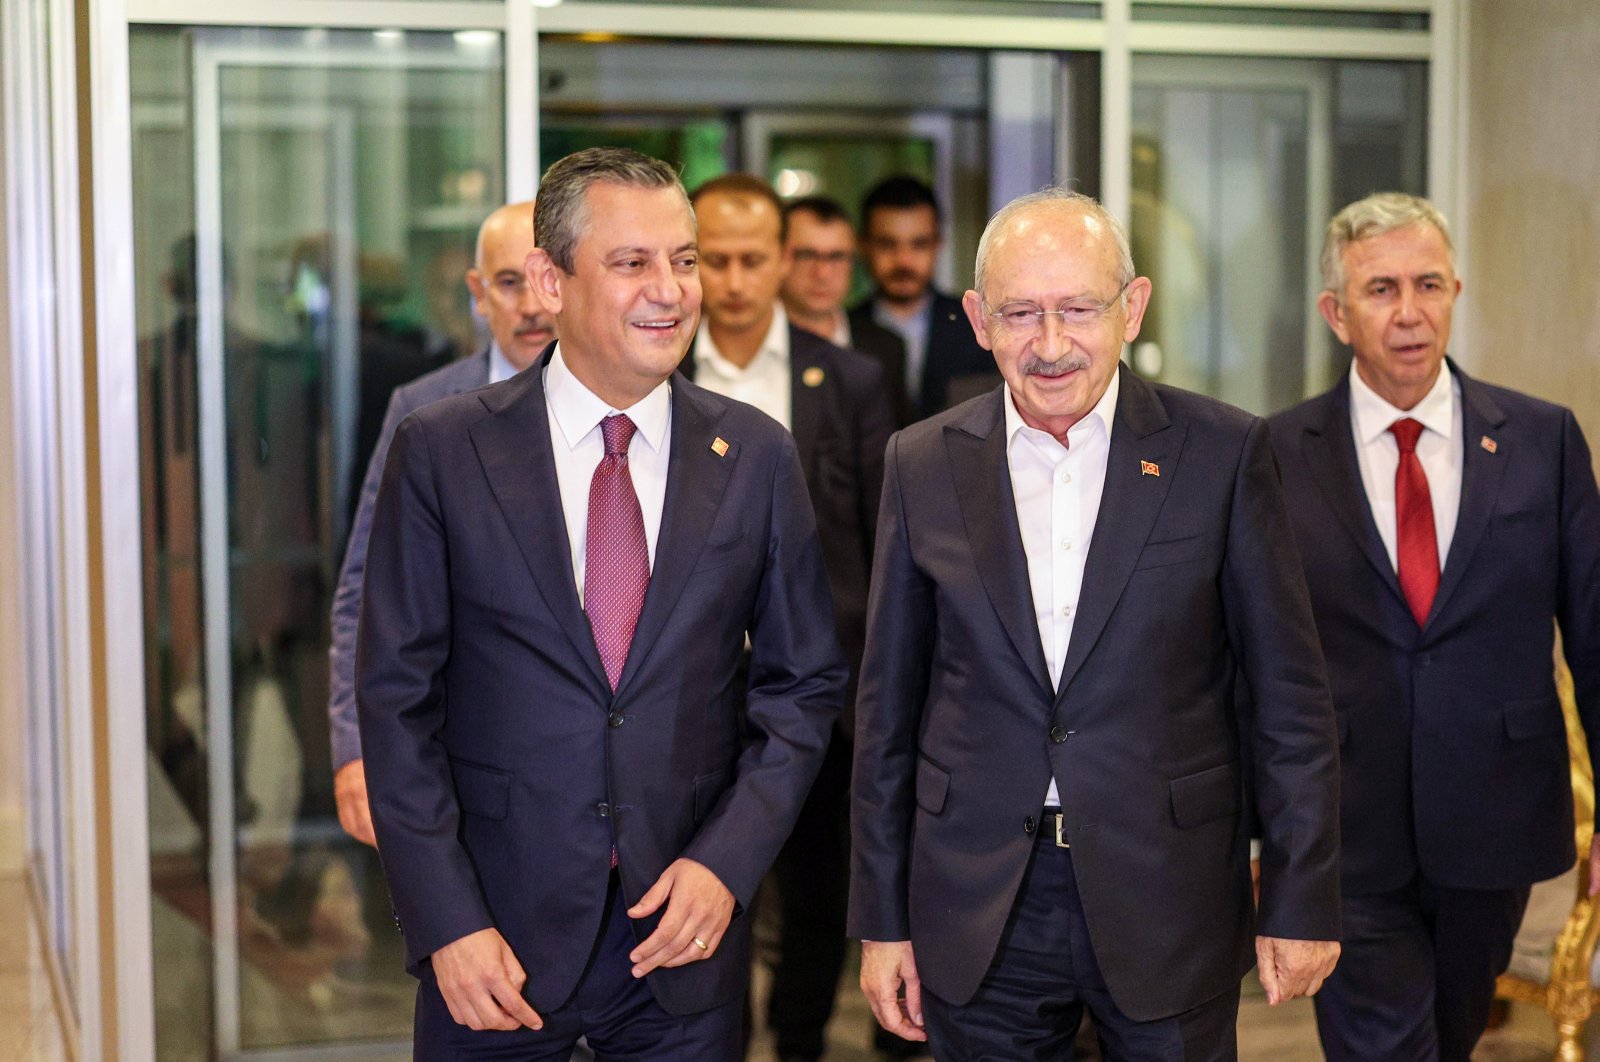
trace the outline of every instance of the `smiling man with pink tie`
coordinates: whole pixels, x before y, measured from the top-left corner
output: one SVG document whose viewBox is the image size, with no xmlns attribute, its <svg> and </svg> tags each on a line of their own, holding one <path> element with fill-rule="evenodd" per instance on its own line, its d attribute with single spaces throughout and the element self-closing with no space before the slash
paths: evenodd
<svg viewBox="0 0 1600 1062">
<path fill-rule="evenodd" d="M 362 740 L 380 854 L 419 986 L 414 1043 L 417 1059 L 566 1059 L 581 1036 L 599 1059 L 704 1060 L 738 1056 L 750 957 L 749 902 L 793 823 L 822 758 L 846 680 L 812 513 L 792 437 L 766 416 L 672 375 L 694 333 L 701 301 L 693 213 L 672 169 L 633 151 L 591 148 L 552 165 L 541 187 L 528 280 L 556 320 L 560 341 L 516 379 L 429 405 L 398 428 L 375 515 L 356 668 Z M 735 683 L 748 635 L 749 684 Z"/>
</svg>

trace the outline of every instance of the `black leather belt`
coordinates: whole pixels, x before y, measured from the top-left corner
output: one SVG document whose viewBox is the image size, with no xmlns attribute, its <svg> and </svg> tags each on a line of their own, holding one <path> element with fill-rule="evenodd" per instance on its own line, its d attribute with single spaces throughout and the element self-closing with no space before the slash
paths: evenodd
<svg viewBox="0 0 1600 1062">
<path fill-rule="evenodd" d="M 1060 808 L 1048 807 L 1043 809 L 1040 826 L 1041 835 L 1045 837 L 1052 837 L 1056 846 L 1062 848 L 1071 848 L 1065 832 L 1064 814 Z"/>
</svg>

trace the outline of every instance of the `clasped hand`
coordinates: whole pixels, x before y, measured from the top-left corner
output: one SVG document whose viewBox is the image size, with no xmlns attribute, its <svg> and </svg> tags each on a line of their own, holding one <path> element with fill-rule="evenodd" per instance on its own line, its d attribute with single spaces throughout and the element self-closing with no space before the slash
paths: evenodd
<svg viewBox="0 0 1600 1062">
<path fill-rule="evenodd" d="M 711 870 L 694 860 L 680 859 L 669 866 L 646 894 L 627 912 L 632 919 L 648 917 L 666 905 L 666 911 L 654 932 L 628 955 L 635 978 L 661 967 L 674 967 L 708 958 L 716 952 L 732 916 L 735 898 Z M 434 974 L 452 1019 L 475 1030 L 541 1029 L 544 1021 L 521 995 L 528 976 L 499 931 L 491 927 L 466 935 L 435 951 L 431 957 Z"/>
</svg>

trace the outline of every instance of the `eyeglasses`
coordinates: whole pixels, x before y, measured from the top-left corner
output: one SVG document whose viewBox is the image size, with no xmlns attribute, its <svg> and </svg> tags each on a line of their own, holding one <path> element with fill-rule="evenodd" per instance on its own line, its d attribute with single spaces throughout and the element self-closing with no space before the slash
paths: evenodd
<svg viewBox="0 0 1600 1062">
<path fill-rule="evenodd" d="M 1042 331 L 1044 318 L 1048 316 L 1059 317 L 1065 330 L 1075 334 L 1086 332 L 1096 327 L 1122 298 L 1131 282 L 1131 278 L 1109 300 L 1103 301 L 1082 297 L 1068 300 L 1054 310 L 1045 310 L 1033 302 L 1017 300 L 1007 302 L 987 313 L 1006 331 L 1015 335 L 1036 335 Z"/>
<path fill-rule="evenodd" d="M 823 252 L 807 248 L 795 249 L 792 256 L 795 264 L 800 265 L 817 265 L 833 267 L 849 264 L 853 258 L 852 252 L 843 250 Z"/>
</svg>

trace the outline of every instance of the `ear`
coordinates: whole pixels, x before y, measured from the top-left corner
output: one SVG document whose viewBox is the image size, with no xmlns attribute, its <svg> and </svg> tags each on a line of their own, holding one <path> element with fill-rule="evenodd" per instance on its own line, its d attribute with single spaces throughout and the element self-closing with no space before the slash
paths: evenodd
<svg viewBox="0 0 1600 1062">
<path fill-rule="evenodd" d="M 481 273 L 475 267 L 468 270 L 465 275 L 466 284 L 480 313 L 486 315 L 487 311 L 486 302 L 488 295 L 488 290 Z"/>
<path fill-rule="evenodd" d="M 1316 304 L 1319 312 L 1341 343 L 1350 344 L 1349 331 L 1344 321 L 1344 308 L 1337 295 L 1331 291 L 1325 290 L 1319 294 Z"/>
<path fill-rule="evenodd" d="M 993 350 L 993 343 L 989 333 L 989 319 L 984 311 L 981 297 L 977 291 L 969 289 L 963 294 L 962 305 L 979 345 L 986 350 Z"/>
<path fill-rule="evenodd" d="M 1123 341 L 1130 344 L 1139 334 L 1142 328 L 1142 320 L 1148 309 L 1153 290 L 1152 283 L 1148 277 L 1139 276 L 1130 282 L 1125 293 L 1126 306 Z"/>
<path fill-rule="evenodd" d="M 562 307 L 561 279 L 564 273 L 543 248 L 536 248 L 529 253 L 524 265 L 527 284 L 544 311 L 552 316 L 560 314 Z"/>
</svg>

